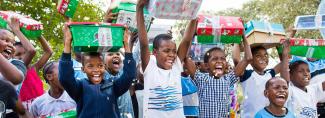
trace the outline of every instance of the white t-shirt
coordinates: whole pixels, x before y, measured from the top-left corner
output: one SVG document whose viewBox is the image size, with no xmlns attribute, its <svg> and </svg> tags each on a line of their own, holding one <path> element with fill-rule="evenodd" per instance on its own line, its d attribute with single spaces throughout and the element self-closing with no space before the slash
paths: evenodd
<svg viewBox="0 0 325 118">
<path fill-rule="evenodd" d="M 138 116 L 139 118 L 143 118 L 143 109 L 142 111 L 143 107 L 143 90 L 137 90 L 135 91 L 138 104 L 138 108 L 139 110 Z"/>
<path fill-rule="evenodd" d="M 66 91 L 64 91 L 62 95 L 57 99 L 54 98 L 50 96 L 48 92 L 45 93 L 41 96 L 35 99 L 32 103 L 31 109 L 30 111 L 33 115 L 35 117 L 42 117 L 55 116 L 63 112 L 72 111 L 70 110 L 75 110 L 76 106 L 76 104 L 74 100 L 68 95 Z"/>
<path fill-rule="evenodd" d="M 150 60 L 144 72 L 144 93 L 143 108 L 143 112 L 144 118 L 184 118 L 183 105 L 182 93 L 181 84 L 181 73 L 183 70 L 182 65 L 179 58 L 177 57 L 175 62 L 170 70 L 166 70 L 162 69 L 157 66 L 156 57 L 151 54 Z"/>
<path fill-rule="evenodd" d="M 300 89 L 295 86 L 291 83 L 289 85 L 289 94 L 287 102 L 287 105 L 288 109 L 292 111 L 297 118 L 317 118 L 317 104 L 320 100 L 324 100 L 325 98 L 325 92 L 324 92 L 322 87 L 322 83 L 311 85 L 307 86 L 307 92 Z"/>
<path fill-rule="evenodd" d="M 254 118 L 255 114 L 260 110 L 264 108 L 265 106 L 269 105 L 269 101 L 264 95 L 265 85 L 268 80 L 275 76 L 275 74 L 274 70 L 270 69 L 272 70 L 267 70 L 264 75 L 260 75 L 254 71 L 252 70 L 246 70 L 244 75 L 240 80 L 242 85 L 244 98 L 241 108 L 242 109 L 241 113 L 241 117 L 244 118 Z"/>
</svg>

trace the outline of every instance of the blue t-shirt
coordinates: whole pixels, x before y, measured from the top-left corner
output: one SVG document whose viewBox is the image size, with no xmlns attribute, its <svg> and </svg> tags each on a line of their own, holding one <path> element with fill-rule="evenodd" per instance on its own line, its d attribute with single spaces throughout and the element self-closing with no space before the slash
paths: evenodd
<svg viewBox="0 0 325 118">
<path fill-rule="evenodd" d="M 285 115 L 281 116 L 277 116 L 273 114 L 269 111 L 266 109 L 266 107 L 260 110 L 260 111 L 256 113 L 255 118 L 295 118 L 294 114 L 286 108 L 286 112 L 287 111 Z"/>
</svg>

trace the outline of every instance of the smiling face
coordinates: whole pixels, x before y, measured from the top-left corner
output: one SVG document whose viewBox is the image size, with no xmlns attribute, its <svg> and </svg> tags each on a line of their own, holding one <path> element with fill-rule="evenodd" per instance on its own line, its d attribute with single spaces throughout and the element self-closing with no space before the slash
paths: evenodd
<svg viewBox="0 0 325 118">
<path fill-rule="evenodd" d="M 209 73 L 214 76 L 219 78 L 219 77 L 223 76 L 226 72 L 227 67 L 226 56 L 224 52 L 225 51 L 219 50 L 214 50 L 210 52 L 209 55 L 208 61 L 207 66 L 208 64 Z"/>
<path fill-rule="evenodd" d="M 264 94 L 269 100 L 271 102 L 269 103 L 278 107 L 283 107 L 286 102 L 286 101 L 288 97 L 288 84 L 284 79 L 280 78 L 272 78 L 266 83 L 268 84 L 264 92 Z"/>
<path fill-rule="evenodd" d="M 295 63 L 292 63 L 296 65 L 291 65 L 290 72 L 290 79 L 293 84 L 297 87 L 303 90 L 305 90 L 305 87 L 310 84 L 309 83 L 311 78 L 310 71 L 308 66 L 309 65 L 304 62 L 293 62 Z"/>
<path fill-rule="evenodd" d="M 172 68 L 172 66 L 176 59 L 177 54 L 176 53 L 176 43 L 171 40 L 161 40 L 159 45 L 158 48 L 153 50 L 153 56 L 154 54 L 157 60 L 157 66 L 163 69 L 168 70 Z"/>
<path fill-rule="evenodd" d="M 1 30 L 0 28 L 0 51 L 2 52 L 0 52 L 6 59 L 10 59 L 14 53 L 15 51 L 15 47 L 13 46 L 14 42 L 14 35 L 10 32 L 6 30 Z"/>
<path fill-rule="evenodd" d="M 260 72 L 263 72 L 266 67 L 267 67 L 269 59 L 268 61 L 268 54 L 265 48 L 257 48 L 256 51 L 251 51 L 254 52 L 253 55 L 253 60 L 251 64 L 253 68 Z"/>
<path fill-rule="evenodd" d="M 92 84 L 98 84 L 102 81 L 104 76 L 105 68 L 103 61 L 100 57 L 99 55 L 84 55 L 82 61 L 83 59 L 83 65 L 82 70 L 86 73 L 89 80 Z"/>
<path fill-rule="evenodd" d="M 122 65 L 122 62 L 121 57 L 119 52 L 107 52 L 109 53 L 105 54 L 105 60 L 106 70 L 112 74 L 117 74 L 119 71 Z"/>
</svg>

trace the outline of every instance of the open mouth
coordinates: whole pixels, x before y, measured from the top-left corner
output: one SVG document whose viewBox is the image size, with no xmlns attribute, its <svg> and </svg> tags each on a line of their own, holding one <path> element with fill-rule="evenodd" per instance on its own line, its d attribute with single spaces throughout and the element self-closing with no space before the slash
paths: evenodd
<svg viewBox="0 0 325 118">
<path fill-rule="evenodd" d="M 309 82 L 310 80 L 310 78 L 309 77 L 305 77 L 303 80 L 306 82 Z"/>
<path fill-rule="evenodd" d="M 4 55 L 7 59 L 12 53 L 12 50 L 6 49 L 5 49 L 2 54 L 3 54 L 3 57 Z"/>
<path fill-rule="evenodd" d="M 95 81 L 100 81 L 101 79 L 100 75 L 93 75 L 92 79 Z"/>
<path fill-rule="evenodd" d="M 221 65 L 217 65 L 215 68 L 214 72 L 215 74 L 215 76 L 222 75 L 223 73 L 223 67 Z"/>
<path fill-rule="evenodd" d="M 261 60 L 260 59 L 259 64 L 266 65 L 267 65 L 267 61 L 263 60 Z"/>
<path fill-rule="evenodd" d="M 118 59 L 114 59 L 113 58 L 112 63 L 115 68 L 118 68 L 120 65 L 120 60 Z"/>
<path fill-rule="evenodd" d="M 286 101 L 286 94 L 280 94 L 276 95 L 276 98 L 277 100 Z"/>
</svg>

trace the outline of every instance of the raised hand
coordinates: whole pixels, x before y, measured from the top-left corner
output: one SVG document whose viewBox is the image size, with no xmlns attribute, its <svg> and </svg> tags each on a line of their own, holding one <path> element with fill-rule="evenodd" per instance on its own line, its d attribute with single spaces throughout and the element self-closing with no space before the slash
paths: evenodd
<svg viewBox="0 0 325 118">
<path fill-rule="evenodd" d="M 11 30 L 15 32 L 15 31 L 19 31 L 20 29 L 20 28 L 19 24 L 20 26 L 19 19 L 15 17 L 11 17 L 9 20 L 11 21 L 8 21 L 8 24 L 11 29 Z"/>
</svg>

